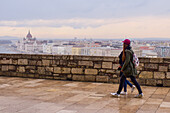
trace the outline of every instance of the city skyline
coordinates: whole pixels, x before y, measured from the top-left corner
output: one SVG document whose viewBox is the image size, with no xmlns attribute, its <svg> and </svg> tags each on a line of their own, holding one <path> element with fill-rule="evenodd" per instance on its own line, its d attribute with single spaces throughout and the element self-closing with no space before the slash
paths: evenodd
<svg viewBox="0 0 170 113">
<path fill-rule="evenodd" d="M 81 38 L 106 39 L 117 38 L 115 39 L 130 38 L 159 38 L 161 37 L 166 38 L 170 38 L 170 34 L 168 30 L 170 29 L 170 15 L 169 0 L 140 0 L 136 1 L 130 0 L 124 0 L 120 1 L 116 0 L 110 0 L 106 1 L 102 0 L 95 0 L 91 1 L 83 0 L 68 0 L 70 1 L 62 0 L 51 0 L 50 2 L 46 0 L 31 0 L 27 1 L 17 0 L 13 1 L 7 0 L 1 0 L 1 4 L 0 11 L 1 15 L 0 22 L 0 36 L 13 36 L 22 38 L 28 30 L 31 30 L 35 37 L 40 38 L 72 38 L 76 37 Z"/>
</svg>

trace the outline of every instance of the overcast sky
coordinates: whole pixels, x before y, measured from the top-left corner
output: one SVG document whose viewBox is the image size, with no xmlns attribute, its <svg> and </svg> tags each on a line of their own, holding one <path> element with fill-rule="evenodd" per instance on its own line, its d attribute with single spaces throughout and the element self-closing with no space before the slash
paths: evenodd
<svg viewBox="0 0 170 113">
<path fill-rule="evenodd" d="M 170 25 L 170 0 L 0 0 L 0 36 L 10 36 L 23 37 L 27 34 L 28 30 L 31 30 L 32 35 L 38 38 L 72 38 L 76 37 L 81 38 L 126 38 L 126 37 L 133 38 L 155 38 L 159 37 L 170 38 L 170 31 L 169 33 Z"/>
</svg>

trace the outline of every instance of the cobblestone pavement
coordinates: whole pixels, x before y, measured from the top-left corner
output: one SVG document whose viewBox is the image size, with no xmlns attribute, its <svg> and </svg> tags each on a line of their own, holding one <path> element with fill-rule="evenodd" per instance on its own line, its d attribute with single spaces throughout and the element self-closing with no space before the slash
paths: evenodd
<svg viewBox="0 0 170 113">
<path fill-rule="evenodd" d="M 62 81 L 50 80 L 38 79 L 18 78 L 0 77 L 0 113 L 137 113 L 170 113 L 170 88 L 162 87 L 152 87 L 142 86 L 144 96 L 142 99 L 138 99 L 134 98 L 134 95 L 137 94 L 136 88 L 132 95 L 130 92 L 130 87 L 128 87 L 128 95 L 126 96 L 121 95 L 121 98 L 115 98 L 110 95 L 111 92 L 115 92 L 118 88 L 118 84 L 97 83 L 85 82 Z"/>
</svg>

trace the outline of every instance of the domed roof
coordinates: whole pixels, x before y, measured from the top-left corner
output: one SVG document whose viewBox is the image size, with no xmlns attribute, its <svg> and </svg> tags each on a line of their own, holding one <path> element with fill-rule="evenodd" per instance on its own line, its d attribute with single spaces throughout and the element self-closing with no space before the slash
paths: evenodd
<svg viewBox="0 0 170 113">
<path fill-rule="evenodd" d="M 30 31 L 29 31 L 26 37 L 27 38 L 32 38 L 32 35 L 30 33 Z"/>
</svg>

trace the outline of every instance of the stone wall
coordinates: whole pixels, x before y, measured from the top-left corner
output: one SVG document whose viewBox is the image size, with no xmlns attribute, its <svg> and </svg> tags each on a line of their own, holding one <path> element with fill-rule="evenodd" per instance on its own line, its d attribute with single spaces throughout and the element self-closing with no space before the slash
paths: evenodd
<svg viewBox="0 0 170 113">
<path fill-rule="evenodd" d="M 46 79 L 65 80 L 83 81 L 92 82 L 98 82 L 115 83 L 119 83 L 119 72 L 117 69 L 119 65 L 118 62 L 118 58 L 116 57 L 112 57 L 90 56 L 84 56 L 62 55 L 45 55 L 23 54 L 0 54 L 0 75 L 3 76 L 25 77 L 38 78 Z M 137 79 L 141 85 L 162 86 L 170 86 L 170 58 L 139 58 L 140 60 L 140 65 L 137 67 L 138 71 L 138 77 Z"/>
</svg>

